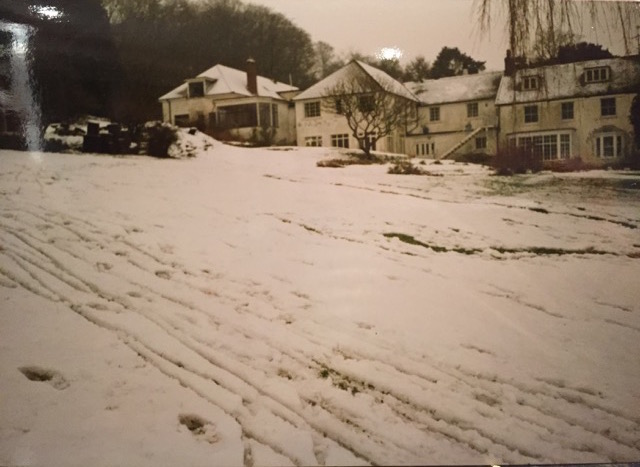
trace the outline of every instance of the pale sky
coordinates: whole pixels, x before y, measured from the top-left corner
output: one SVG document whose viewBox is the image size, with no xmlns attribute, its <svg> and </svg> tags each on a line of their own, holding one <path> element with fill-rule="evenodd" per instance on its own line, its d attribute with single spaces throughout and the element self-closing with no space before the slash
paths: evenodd
<svg viewBox="0 0 640 467">
<path fill-rule="evenodd" d="M 369 55 L 376 55 L 384 48 L 398 48 L 404 55 L 401 61 L 405 63 L 419 55 L 423 55 L 431 63 L 443 46 L 456 47 L 477 60 L 486 61 L 487 70 L 501 70 L 508 40 L 501 20 L 496 21 L 496 27 L 487 35 L 481 37 L 474 10 L 475 0 L 246 0 L 250 3 L 261 4 L 283 14 L 297 25 L 309 33 L 314 41 L 324 41 L 333 46 L 338 54 L 356 51 Z M 586 39 L 602 44 L 614 54 L 624 54 L 623 50 L 605 34 Z"/>
</svg>

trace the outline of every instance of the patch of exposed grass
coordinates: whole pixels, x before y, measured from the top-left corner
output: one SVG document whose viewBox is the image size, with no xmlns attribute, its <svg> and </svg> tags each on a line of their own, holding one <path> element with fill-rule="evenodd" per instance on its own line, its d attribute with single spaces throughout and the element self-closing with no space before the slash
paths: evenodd
<svg viewBox="0 0 640 467">
<path fill-rule="evenodd" d="M 396 238 L 405 243 L 420 246 L 427 248 L 431 248 L 431 246 L 417 240 L 412 236 L 406 234 L 400 233 L 391 232 L 382 234 L 387 238 Z"/>
<path fill-rule="evenodd" d="M 537 246 L 518 248 L 512 248 L 501 246 L 492 246 L 487 249 L 496 251 L 502 254 L 512 254 L 525 253 L 541 256 L 589 255 L 595 255 L 616 254 L 611 252 L 597 249 L 593 247 L 589 247 L 581 249 L 573 249 L 550 247 L 537 247 Z M 449 248 L 442 246 L 432 245 L 422 242 L 407 234 L 391 232 L 382 234 L 387 238 L 396 238 L 405 243 L 426 248 L 438 253 L 456 252 L 460 254 L 471 255 L 483 253 L 486 249 L 478 248 L 469 248 L 458 246 Z"/>
<path fill-rule="evenodd" d="M 547 256 L 582 255 L 586 254 L 597 255 L 614 254 L 607 251 L 598 250 L 593 247 L 589 247 L 582 249 L 571 249 L 548 247 L 537 247 L 517 248 L 497 247 L 495 246 L 490 249 L 503 253 L 529 253 L 541 256 Z"/>
<path fill-rule="evenodd" d="M 367 156 L 362 152 L 351 151 L 344 153 L 340 157 L 319 161 L 315 164 L 319 167 L 340 168 L 351 165 L 361 165 L 384 164 L 391 162 L 396 162 L 405 158 L 401 157 L 385 155 L 371 154 Z"/>
<path fill-rule="evenodd" d="M 536 212 L 545 214 L 549 214 L 549 211 L 543 208 L 535 207 L 530 207 L 529 210 Z"/>
<path fill-rule="evenodd" d="M 482 252 L 481 249 L 468 248 L 460 247 L 449 248 L 437 245 L 427 244 L 415 239 L 413 236 L 401 233 L 393 233 L 384 233 L 383 235 L 387 238 L 396 238 L 405 243 L 409 244 L 423 247 L 431 250 L 438 253 L 455 252 L 469 255 Z"/>
<path fill-rule="evenodd" d="M 438 174 L 430 172 L 418 166 L 413 165 L 411 161 L 407 160 L 399 160 L 393 165 L 388 169 L 387 173 L 391 174 L 404 175 L 413 175 L 432 176 L 436 176 L 440 177 L 444 174 Z M 424 161 L 420 162 L 424 164 Z"/>
<path fill-rule="evenodd" d="M 322 233 L 318 230 L 314 228 L 304 224 L 301 224 L 302 227 L 308 231 L 315 233 L 321 234 Z"/>
<path fill-rule="evenodd" d="M 356 380 L 335 370 L 324 365 L 323 365 L 318 375 L 324 379 L 331 377 L 332 384 L 342 390 L 351 392 L 354 396 L 358 393 L 368 388 L 372 390 L 375 389 L 373 385 L 364 383 L 366 382 Z"/>
</svg>

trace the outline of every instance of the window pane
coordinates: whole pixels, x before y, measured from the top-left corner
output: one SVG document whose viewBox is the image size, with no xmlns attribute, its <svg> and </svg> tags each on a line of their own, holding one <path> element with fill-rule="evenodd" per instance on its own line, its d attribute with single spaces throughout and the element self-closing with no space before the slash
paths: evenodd
<svg viewBox="0 0 640 467">
<path fill-rule="evenodd" d="M 316 117 L 320 116 L 320 104 L 319 100 L 314 102 L 309 102 L 304 104 L 305 117 Z"/>
<path fill-rule="evenodd" d="M 570 135 L 566 134 L 561 134 L 560 137 L 560 157 L 563 158 L 569 158 L 570 156 Z"/>
<path fill-rule="evenodd" d="M 603 137 L 602 138 L 602 148 L 603 156 L 606 157 L 613 157 L 614 155 L 614 140 L 613 136 L 605 136 Z"/>
<path fill-rule="evenodd" d="M 189 83 L 189 97 L 192 98 L 199 97 L 203 97 L 204 95 L 204 83 L 200 82 L 191 82 L 193 83 Z"/>
<path fill-rule="evenodd" d="M 253 127 L 257 126 L 257 106 L 254 104 L 239 104 L 241 105 L 226 106 L 218 108 L 218 124 L 219 128 L 224 129 L 249 127 Z"/>
<path fill-rule="evenodd" d="M 615 98 L 605 98 L 601 99 L 601 115 L 603 116 L 607 116 L 616 115 L 616 102 Z"/>
<path fill-rule="evenodd" d="M 177 126 L 182 127 L 186 127 L 190 125 L 190 118 L 188 114 L 182 114 L 178 115 L 175 115 L 174 120 L 174 124 Z"/>
<path fill-rule="evenodd" d="M 525 106 L 524 109 L 524 119 L 525 123 L 530 123 L 539 121 L 538 120 L 538 107 L 536 106 Z"/>
<path fill-rule="evenodd" d="M 259 106 L 259 120 L 260 126 L 265 127 L 271 127 L 271 108 L 270 104 L 260 103 Z"/>
<path fill-rule="evenodd" d="M 573 102 L 564 102 L 566 103 L 562 103 L 562 119 L 573 119 L 574 117 L 574 111 Z"/>
<path fill-rule="evenodd" d="M 331 135 L 331 143 L 332 147 L 336 147 L 347 148 L 349 147 L 349 139 L 348 134 L 337 134 L 335 135 Z"/>
<path fill-rule="evenodd" d="M 618 156 L 618 157 L 622 155 L 622 137 L 620 136 L 616 136 L 616 156 Z"/>
<path fill-rule="evenodd" d="M 467 113 L 469 118 L 476 117 L 478 116 L 478 103 L 470 103 L 468 104 L 467 105 Z"/>
<path fill-rule="evenodd" d="M 318 147 L 322 145 L 322 137 L 320 136 L 311 136 L 305 138 L 305 146 L 314 147 Z"/>
</svg>

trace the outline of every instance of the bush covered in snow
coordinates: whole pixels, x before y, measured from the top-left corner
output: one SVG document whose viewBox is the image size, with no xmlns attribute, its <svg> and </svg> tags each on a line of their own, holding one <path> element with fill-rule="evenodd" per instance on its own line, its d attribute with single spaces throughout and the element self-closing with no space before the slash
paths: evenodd
<svg viewBox="0 0 640 467">
<path fill-rule="evenodd" d="M 85 122 L 72 123 L 74 124 L 62 123 L 53 123 L 46 128 L 44 136 L 44 150 L 48 152 L 81 152 L 83 145 L 83 139 L 87 131 Z"/>
<path fill-rule="evenodd" d="M 442 176 L 442 174 L 435 174 L 413 164 L 411 160 L 400 160 L 388 168 L 387 173 L 391 174 L 406 175 L 419 175 L 438 176 Z"/>
<path fill-rule="evenodd" d="M 178 128 L 170 124 L 161 122 L 147 122 L 144 131 L 146 141 L 147 153 L 152 156 L 157 157 L 169 157 L 169 149 L 178 139 Z"/>
<path fill-rule="evenodd" d="M 200 152 L 205 151 L 214 145 L 215 141 L 213 138 L 201 132 L 195 128 L 183 128 L 164 122 L 154 121 L 145 123 L 141 144 L 142 152 L 155 157 L 184 158 L 194 157 Z"/>
</svg>

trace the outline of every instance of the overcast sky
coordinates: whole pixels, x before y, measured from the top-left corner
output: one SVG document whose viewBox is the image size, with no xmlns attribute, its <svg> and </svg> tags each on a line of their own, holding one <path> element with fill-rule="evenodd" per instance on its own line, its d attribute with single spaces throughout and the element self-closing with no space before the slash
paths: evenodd
<svg viewBox="0 0 640 467">
<path fill-rule="evenodd" d="M 251 3 L 261 4 L 283 14 L 311 35 L 313 41 L 324 41 L 333 46 L 339 54 L 355 51 L 370 55 L 376 55 L 384 48 L 396 47 L 404 54 L 403 63 L 421 54 L 431 63 L 443 46 L 456 47 L 477 60 L 487 61 L 487 70 L 502 70 L 507 41 L 502 21 L 496 21 L 497 26 L 486 36 L 481 37 L 475 16 L 473 0 L 247 0 Z M 595 38 L 587 38 L 603 44 L 615 54 L 624 54 L 623 50 L 605 34 Z"/>
</svg>

